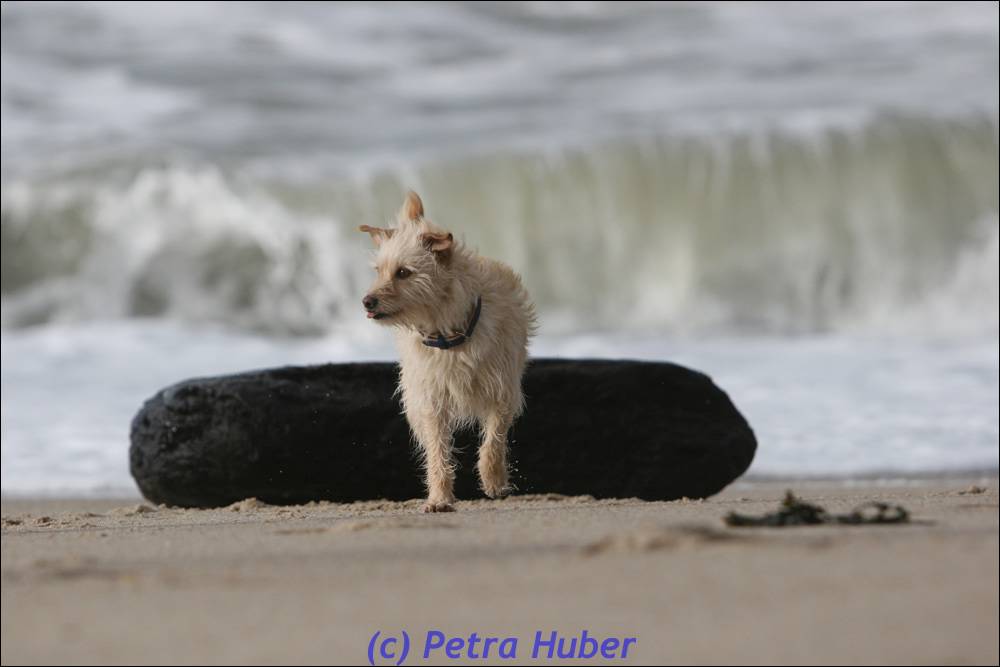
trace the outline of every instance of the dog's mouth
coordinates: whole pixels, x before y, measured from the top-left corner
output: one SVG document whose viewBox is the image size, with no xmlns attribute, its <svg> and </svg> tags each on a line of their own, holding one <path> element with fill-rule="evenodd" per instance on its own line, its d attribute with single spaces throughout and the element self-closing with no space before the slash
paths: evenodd
<svg viewBox="0 0 1000 667">
<path fill-rule="evenodd" d="M 378 320 L 385 319 L 391 316 L 393 314 L 383 312 L 371 311 L 367 311 L 367 319 L 373 319 Z"/>
</svg>

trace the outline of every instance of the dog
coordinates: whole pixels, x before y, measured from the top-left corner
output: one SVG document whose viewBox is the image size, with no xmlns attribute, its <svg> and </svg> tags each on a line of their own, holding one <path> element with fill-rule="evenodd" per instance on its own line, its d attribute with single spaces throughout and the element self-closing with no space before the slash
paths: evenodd
<svg viewBox="0 0 1000 667">
<path fill-rule="evenodd" d="M 455 468 L 452 440 L 455 429 L 478 425 L 482 435 L 477 464 L 481 489 L 490 498 L 500 498 L 510 492 L 507 452 L 507 432 L 524 408 L 522 377 L 526 366 L 528 340 L 537 331 L 535 308 L 519 276 L 505 264 L 479 255 L 445 230 L 426 220 L 421 198 L 412 191 L 407 194 L 394 228 L 359 227 L 374 240 L 376 279 L 362 300 L 367 317 L 379 324 L 393 326 L 401 362 L 398 390 L 409 425 L 421 451 L 427 491 L 423 512 L 453 512 Z"/>
</svg>

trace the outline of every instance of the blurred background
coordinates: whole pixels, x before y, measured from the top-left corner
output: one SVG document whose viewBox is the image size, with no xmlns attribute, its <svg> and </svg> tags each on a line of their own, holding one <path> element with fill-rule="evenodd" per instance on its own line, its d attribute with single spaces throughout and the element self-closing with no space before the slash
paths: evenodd
<svg viewBox="0 0 1000 667">
<path fill-rule="evenodd" d="M 389 221 L 409 187 L 421 192 L 431 219 L 520 271 L 537 303 L 542 326 L 532 354 L 671 360 L 707 371 L 728 391 L 756 429 L 761 445 L 751 475 L 908 475 L 998 468 L 998 13 L 996 3 L 421 3 L 4 3 L 2 10 L 2 483 L 3 493 L 135 494 L 127 469 L 128 422 L 143 400 L 164 385 L 186 378 L 272 365 L 395 358 L 391 333 L 366 321 L 359 301 L 370 279 L 368 238 L 355 227 Z"/>
</svg>

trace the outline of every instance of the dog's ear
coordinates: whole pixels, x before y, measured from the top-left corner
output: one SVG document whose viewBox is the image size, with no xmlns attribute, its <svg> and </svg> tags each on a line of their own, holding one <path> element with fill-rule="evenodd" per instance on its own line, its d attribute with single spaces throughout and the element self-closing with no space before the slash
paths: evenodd
<svg viewBox="0 0 1000 667">
<path fill-rule="evenodd" d="M 366 225 L 361 225 L 358 230 L 360 231 L 369 233 L 376 247 L 380 246 L 385 241 L 392 237 L 395 231 L 394 229 L 389 229 L 373 227 Z"/>
<path fill-rule="evenodd" d="M 420 220 L 424 215 L 424 210 L 422 202 L 419 196 L 411 190 L 407 194 L 403 204 L 398 215 L 399 222 L 406 222 Z"/>
<path fill-rule="evenodd" d="M 426 232 L 421 235 L 421 241 L 425 248 L 433 253 L 439 259 L 447 259 L 450 255 L 453 244 L 453 235 L 450 233 L 442 233 Z"/>
</svg>

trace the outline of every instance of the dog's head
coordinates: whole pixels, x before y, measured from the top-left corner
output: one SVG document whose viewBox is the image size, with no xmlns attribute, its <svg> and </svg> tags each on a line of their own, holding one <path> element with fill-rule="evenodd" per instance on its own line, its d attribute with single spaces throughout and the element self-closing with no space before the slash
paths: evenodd
<svg viewBox="0 0 1000 667">
<path fill-rule="evenodd" d="M 407 195 L 398 217 L 398 225 L 393 228 L 379 228 L 362 225 L 359 230 L 370 234 L 376 248 L 374 266 L 377 277 L 362 301 L 368 317 L 384 324 L 416 326 L 434 320 L 434 312 L 451 292 L 450 285 L 452 278 L 450 267 L 454 245 L 453 234 L 436 227 L 424 218 L 423 205 L 418 195 L 411 191 Z"/>
</svg>

